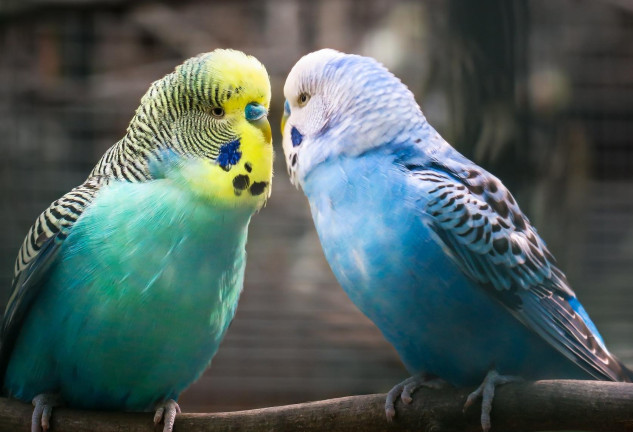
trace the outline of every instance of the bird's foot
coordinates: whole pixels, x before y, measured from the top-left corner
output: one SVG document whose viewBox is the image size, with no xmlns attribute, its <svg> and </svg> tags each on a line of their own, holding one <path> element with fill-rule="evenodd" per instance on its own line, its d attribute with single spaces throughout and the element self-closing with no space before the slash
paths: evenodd
<svg viewBox="0 0 633 432">
<path fill-rule="evenodd" d="M 463 408 L 464 412 L 479 398 L 481 397 L 482 401 L 481 416 L 481 425 L 484 432 L 488 432 L 490 430 L 491 426 L 490 414 L 492 409 L 492 403 L 494 396 L 496 386 L 512 382 L 521 381 L 522 378 L 515 376 L 509 376 L 501 375 L 494 370 L 490 370 L 487 374 L 482 383 L 476 390 L 469 394 Z"/>
<path fill-rule="evenodd" d="M 172 399 L 170 399 L 162 403 L 157 406 L 154 418 L 154 426 L 158 425 L 163 419 L 164 425 L 163 432 L 172 432 L 175 420 L 177 414 L 181 413 L 181 409 L 176 401 Z"/>
<path fill-rule="evenodd" d="M 31 426 L 31 432 L 35 432 L 48 431 L 50 428 L 50 420 L 53 408 L 63 405 L 63 401 L 60 395 L 54 394 L 39 394 L 32 399 L 32 403 L 34 407 Z"/>
<path fill-rule="evenodd" d="M 399 396 L 403 403 L 408 404 L 412 403 L 412 395 L 418 388 L 425 387 L 439 389 L 447 384 L 444 380 L 424 374 L 418 374 L 410 377 L 395 386 L 388 392 L 385 404 L 385 413 L 388 421 L 392 421 L 396 414 L 395 407 L 394 405 Z"/>
</svg>

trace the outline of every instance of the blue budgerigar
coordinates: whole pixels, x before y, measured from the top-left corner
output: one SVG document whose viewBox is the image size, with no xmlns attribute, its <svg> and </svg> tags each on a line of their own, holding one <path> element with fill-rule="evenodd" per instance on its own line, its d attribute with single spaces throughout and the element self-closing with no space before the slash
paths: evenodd
<svg viewBox="0 0 633 432">
<path fill-rule="evenodd" d="M 217 50 L 188 60 L 172 73 L 153 83 L 143 98 L 123 138 L 105 153 L 85 182 L 56 201 L 40 215 L 28 233 L 16 261 L 14 288 L 3 319 L 0 370 L 4 390 L 12 397 L 35 404 L 32 430 L 48 429 L 52 407 L 62 404 L 77 408 L 137 411 L 156 410 L 155 422 L 165 421 L 164 431 L 171 431 L 178 408 L 177 396 L 196 379 L 210 363 L 234 315 L 243 285 L 247 231 L 251 216 L 263 206 L 270 193 L 273 154 L 267 113 L 270 99 L 270 83 L 264 66 L 255 58 L 234 50 Z"/>
<path fill-rule="evenodd" d="M 490 428 L 490 410 L 495 386 L 521 377 L 527 379 L 563 378 L 632 381 L 633 375 L 610 352 L 545 245 L 504 185 L 498 179 L 453 149 L 427 122 L 409 89 L 374 59 L 323 49 L 300 59 L 291 71 L 285 84 L 284 150 L 291 181 L 302 188 L 309 201 L 311 212 L 326 257 L 337 279 L 353 302 L 375 323 L 396 350 L 412 377 L 390 390 L 385 407 L 388 418 L 395 416 L 394 400 L 411 401 L 411 393 L 420 386 L 438 386 L 438 379 L 459 386 L 482 385 L 467 399 L 467 406 L 482 395 L 482 427 Z"/>
</svg>

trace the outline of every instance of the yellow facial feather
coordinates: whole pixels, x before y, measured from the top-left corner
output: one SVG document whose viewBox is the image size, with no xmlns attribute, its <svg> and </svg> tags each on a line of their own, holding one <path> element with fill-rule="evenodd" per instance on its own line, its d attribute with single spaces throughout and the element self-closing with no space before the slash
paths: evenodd
<svg viewBox="0 0 633 432">
<path fill-rule="evenodd" d="M 222 87 L 229 89 L 234 89 L 241 88 L 238 97 L 229 99 L 226 103 L 225 109 L 230 110 L 243 107 L 242 103 L 255 102 L 260 103 L 268 109 L 270 104 L 271 92 L 270 84 L 267 72 L 264 66 L 255 58 L 247 55 L 239 51 L 231 50 L 217 50 L 211 53 L 207 62 L 208 76 L 211 80 L 221 82 Z"/>
<path fill-rule="evenodd" d="M 259 208 L 263 206 L 270 194 L 272 177 L 273 153 L 270 126 L 265 117 L 256 121 L 249 121 L 245 116 L 246 105 L 253 103 L 269 108 L 271 92 L 267 73 L 263 65 L 255 58 L 234 50 L 217 50 L 209 55 L 205 65 L 207 73 L 205 75 L 212 84 L 204 85 L 209 89 L 217 89 L 217 95 L 209 95 L 211 101 L 219 100 L 225 118 L 221 120 L 230 123 L 230 129 L 237 137 L 239 144 L 231 155 L 239 160 L 227 168 L 212 160 L 198 160 L 193 163 L 187 163 L 182 166 L 181 173 L 183 178 L 194 192 L 218 205 L 230 207 L 244 207 Z M 230 93 L 230 97 L 220 97 Z"/>
</svg>

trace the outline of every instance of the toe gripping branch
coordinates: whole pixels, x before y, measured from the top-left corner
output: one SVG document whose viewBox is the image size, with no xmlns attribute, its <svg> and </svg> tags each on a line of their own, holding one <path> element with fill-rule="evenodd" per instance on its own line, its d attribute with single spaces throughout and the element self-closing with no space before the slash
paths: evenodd
<svg viewBox="0 0 633 432">
<path fill-rule="evenodd" d="M 175 421 L 176 415 L 181 413 L 181 409 L 176 401 L 172 399 L 170 399 L 165 402 L 157 407 L 154 417 L 154 424 L 157 425 L 163 420 L 164 424 L 163 432 L 172 432 Z"/>
<path fill-rule="evenodd" d="M 50 420 L 53 408 L 64 405 L 61 396 L 54 394 L 41 394 L 32 399 L 32 403 L 34 407 L 31 424 L 31 432 L 35 432 L 48 431 L 50 428 Z"/>
</svg>

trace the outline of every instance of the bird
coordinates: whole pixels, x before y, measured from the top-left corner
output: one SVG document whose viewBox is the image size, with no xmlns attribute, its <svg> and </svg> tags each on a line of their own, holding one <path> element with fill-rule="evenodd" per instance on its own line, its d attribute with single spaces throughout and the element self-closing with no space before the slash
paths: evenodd
<svg viewBox="0 0 633 432">
<path fill-rule="evenodd" d="M 292 67 L 284 86 L 283 148 L 291 182 L 304 191 L 325 257 L 333 273 L 351 300 L 378 328 L 395 349 L 411 377 L 389 390 L 385 403 L 385 413 L 390 421 L 396 414 L 394 402 L 411 403 L 413 391 L 423 386 L 479 386 L 466 399 L 465 409 L 482 398 L 481 425 L 486 432 L 491 426 L 490 416 L 495 386 L 521 379 L 588 379 L 631 382 L 633 374 L 611 353 L 543 241 L 509 191 L 499 179 L 458 152 L 429 124 L 410 90 L 376 59 L 325 49 L 305 55 Z"/>
<path fill-rule="evenodd" d="M 243 286 L 248 226 L 252 216 L 264 206 L 271 192 L 273 149 L 268 114 L 271 92 L 267 70 L 256 58 L 235 50 L 218 49 L 191 58 L 149 86 L 123 137 L 106 151 L 84 182 L 52 203 L 36 220 L 26 236 L 16 260 L 11 295 L 3 317 L 0 342 L 0 377 L 5 394 L 34 405 L 32 431 L 49 430 L 52 408 L 62 405 L 80 409 L 155 411 L 154 424 L 164 421 L 164 432 L 171 432 L 179 408 L 178 395 L 201 375 L 214 356 L 234 316 Z"/>
</svg>

